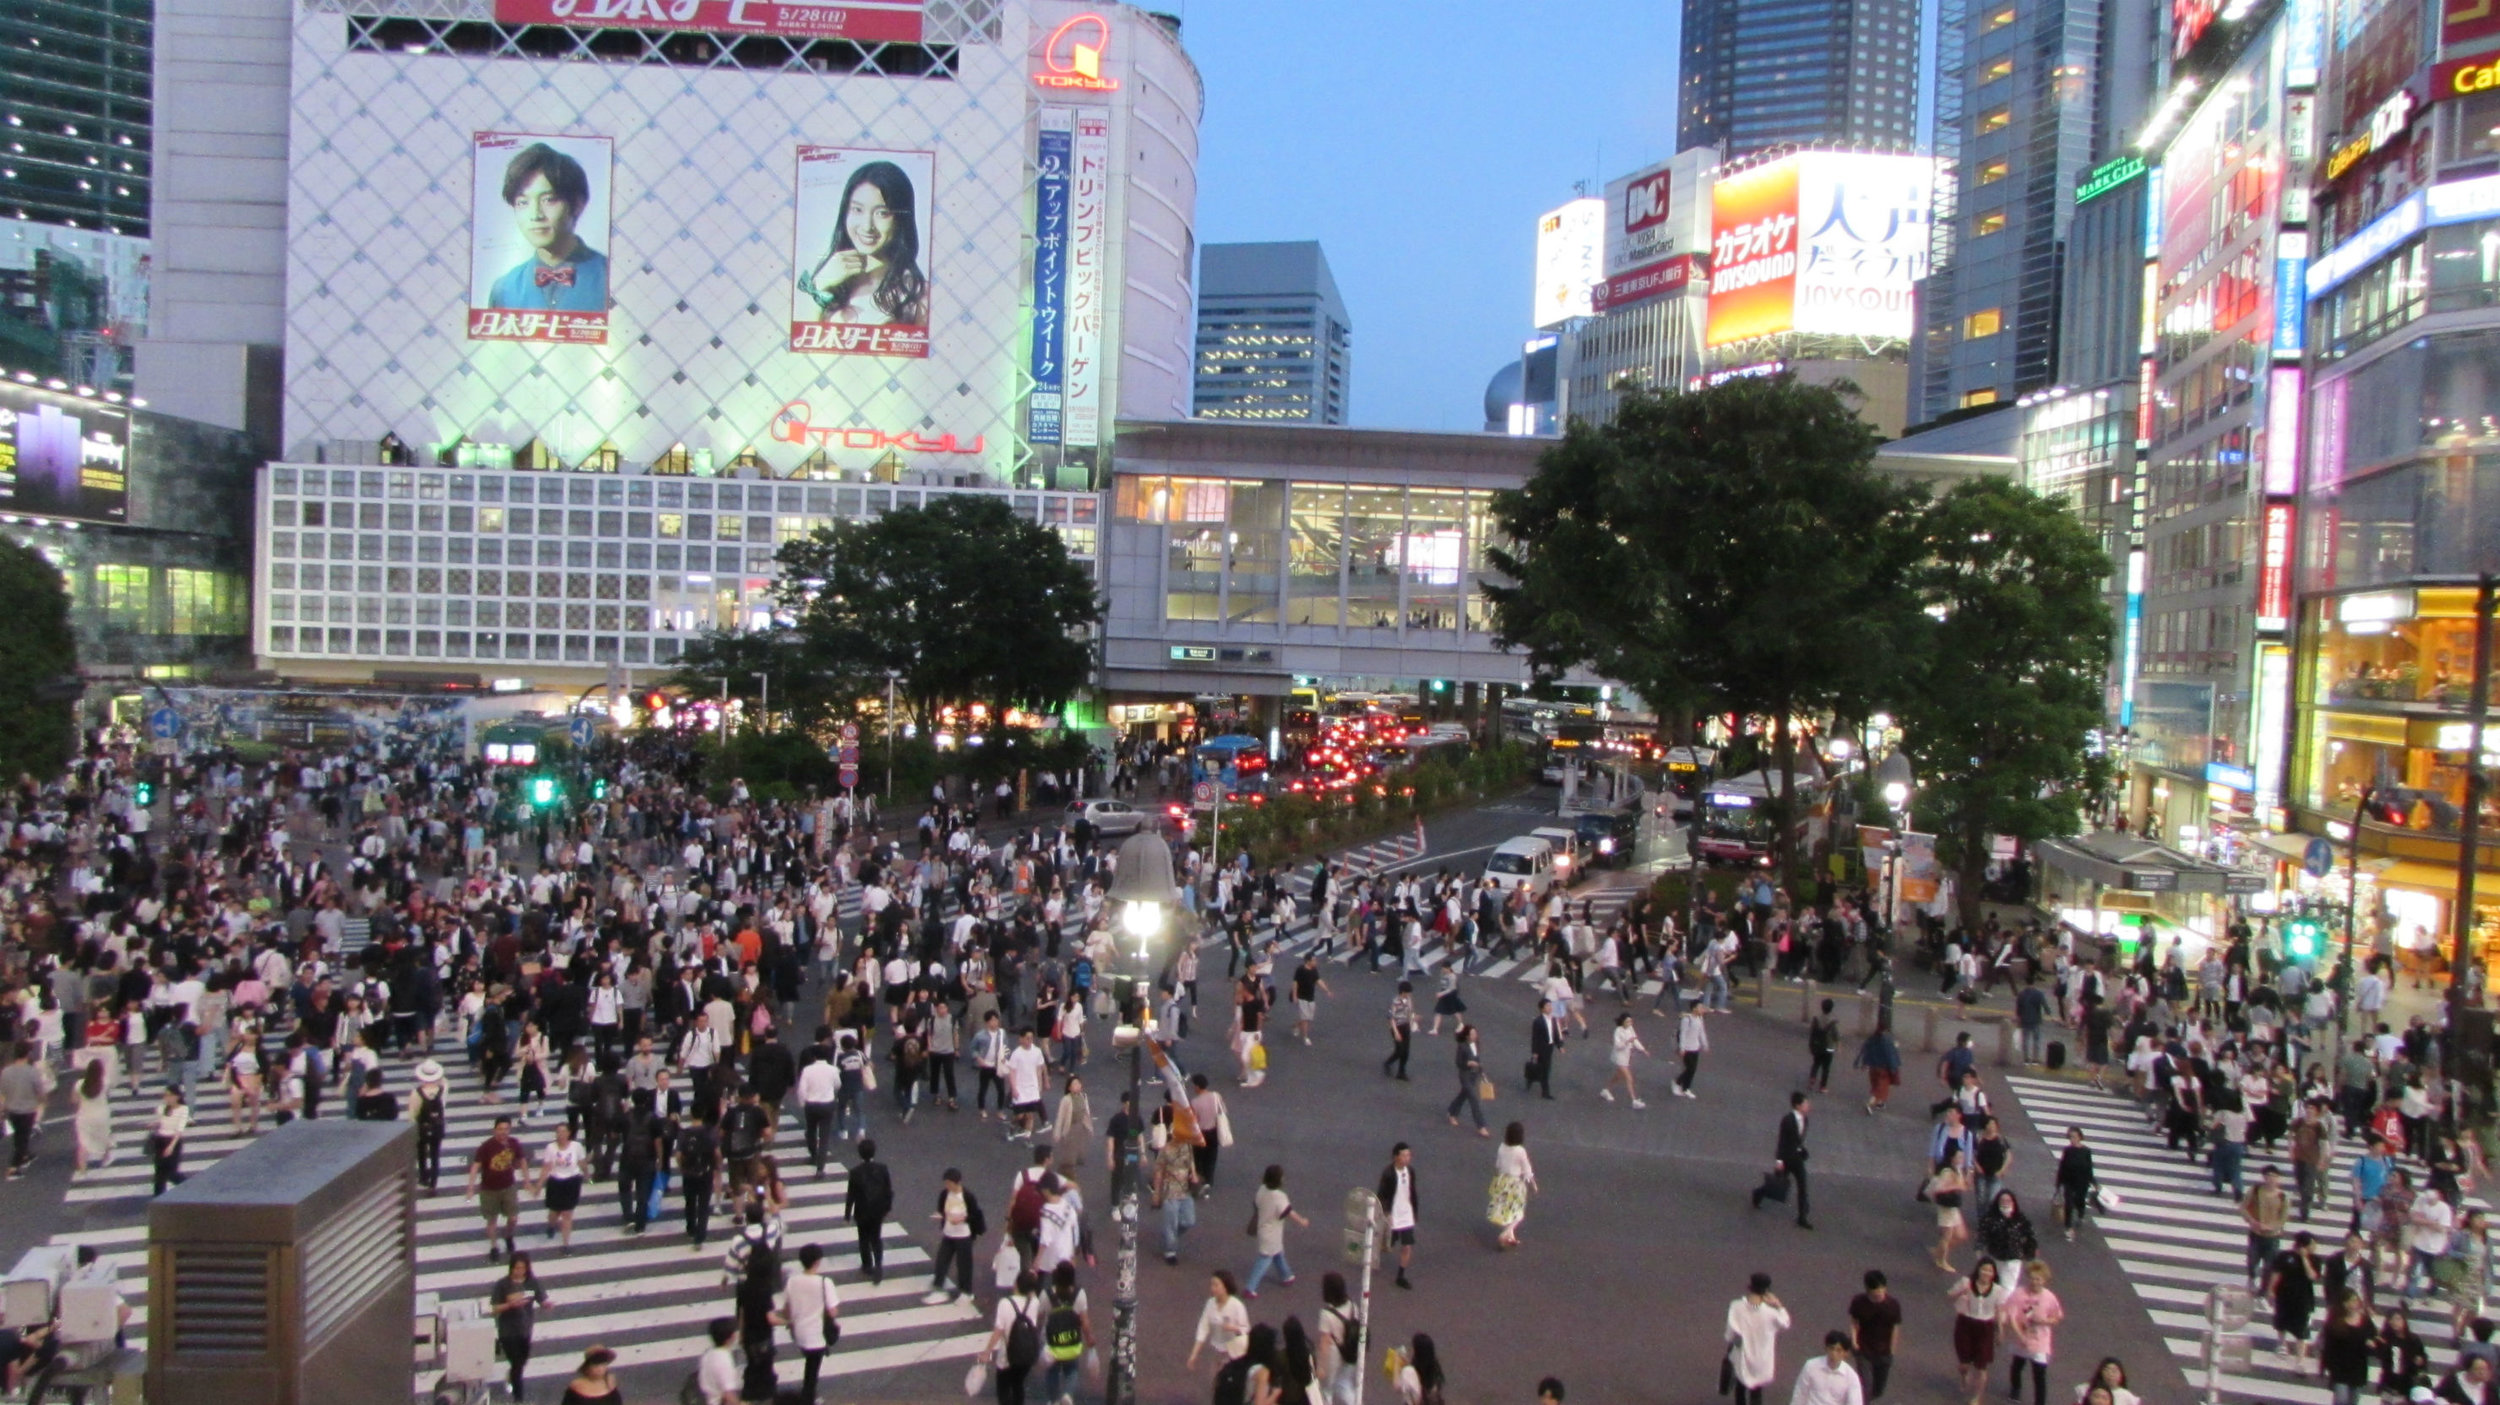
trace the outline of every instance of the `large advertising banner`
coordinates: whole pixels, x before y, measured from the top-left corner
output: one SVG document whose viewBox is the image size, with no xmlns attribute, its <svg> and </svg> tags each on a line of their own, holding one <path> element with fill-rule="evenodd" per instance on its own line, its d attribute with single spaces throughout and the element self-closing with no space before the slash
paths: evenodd
<svg viewBox="0 0 2500 1405">
<path fill-rule="evenodd" d="M 1671 164 L 1663 163 L 1606 183 L 1605 198 L 1608 213 L 1605 270 L 1610 277 L 1674 253 L 1674 170 Z"/>
<path fill-rule="evenodd" d="M 1108 295 L 1110 156 L 1107 116 L 1088 112 L 1073 117 L 1070 190 L 1070 243 L 1066 297 L 1064 446 L 1091 449 L 1100 443 L 1106 299 Z"/>
<path fill-rule="evenodd" d="M 1535 248 L 1535 279 L 1532 324 L 1540 329 L 1556 326 L 1570 319 L 1592 315 L 1593 286 L 1603 278 L 1606 204 L 1602 199 L 1583 196 L 1540 217 Z"/>
<path fill-rule="evenodd" d="M 1799 165 L 1791 158 L 1746 170 L 1714 181 L 1711 193 L 1712 246 L 1705 346 L 1713 347 L 1793 329 L 1798 266 Z"/>
<path fill-rule="evenodd" d="M 0 511 L 109 523 L 127 521 L 127 457 L 130 420 L 127 412 L 17 384 L 0 383 Z"/>
<path fill-rule="evenodd" d="M 1795 329 L 1802 333 L 1904 341 L 1914 334 L 1913 299 L 1917 285 L 1926 275 L 1930 250 L 1928 221 L 1936 164 L 1933 158 L 1901 155 L 1807 153 L 1798 157 L 1797 212 L 1801 250 L 1795 285 Z"/>
<path fill-rule="evenodd" d="M 487 133 L 473 136 L 472 238 L 467 338 L 603 345 L 608 332 L 613 145 L 608 137 Z"/>
<path fill-rule="evenodd" d="M 935 160 L 933 153 L 802 146 L 797 151 L 793 257 L 794 287 L 789 346 L 793 352 L 909 358 L 928 357 L 931 293 L 928 269 Z"/>
<path fill-rule="evenodd" d="M 750 34 L 879 42 L 917 43 L 923 36 L 922 0 L 848 0 L 841 4 L 788 3 L 783 0 L 494 0 L 494 18 L 500 24 L 639 29 L 683 29 L 730 35 Z"/>
<path fill-rule="evenodd" d="M 1039 131 L 1036 157 L 1032 327 L 1029 370 L 1033 383 L 1028 402 L 1027 439 L 1032 444 L 1057 444 L 1061 441 L 1065 376 L 1064 355 L 1072 129 L 1067 109 L 1043 109 Z"/>
</svg>

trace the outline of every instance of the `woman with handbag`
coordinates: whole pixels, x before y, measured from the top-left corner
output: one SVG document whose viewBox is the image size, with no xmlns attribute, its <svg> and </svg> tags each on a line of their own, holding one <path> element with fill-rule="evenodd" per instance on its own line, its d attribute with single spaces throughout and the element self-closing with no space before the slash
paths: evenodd
<svg viewBox="0 0 2500 1405">
<path fill-rule="evenodd" d="M 1962 1202 L 1968 1184 L 1962 1164 L 1962 1146 L 1957 1140 L 1946 1144 L 1943 1155 L 1925 1185 L 1927 1198 L 1933 1207 L 1940 1236 L 1933 1259 L 1938 1268 L 1947 1272 L 1958 1272 L 1951 1260 L 1952 1253 L 1969 1235 Z"/>
<path fill-rule="evenodd" d="M 1467 1108 L 1474 1121 L 1479 1137 L 1491 1136 L 1482 1109 L 1482 1101 L 1498 1096 L 1497 1088 L 1484 1075 L 1477 1030 L 1462 1020 L 1455 1032 L 1455 1059 L 1459 1090 L 1448 1106 L 1447 1113 L 1450 1125 L 1460 1126 L 1458 1114 L 1462 1105 Z"/>
<path fill-rule="evenodd" d="M 1496 1243 L 1504 1249 L 1519 1245 L 1517 1229 L 1524 1220 L 1528 1198 L 1538 1188 L 1533 1168 L 1524 1144 L 1524 1123 L 1513 1121 L 1506 1128 L 1502 1146 L 1497 1150 L 1488 1203 L 1488 1220 L 1501 1230 Z"/>
<path fill-rule="evenodd" d="M 1635 1054 L 1646 1056 L 1649 1052 L 1634 1030 L 1632 1014 L 1627 1010 L 1619 1014 L 1611 1038 L 1610 1060 L 1611 1068 L 1607 1085 L 1601 1089 L 1601 1098 L 1610 1103 L 1614 1101 L 1613 1087 L 1619 1081 L 1632 1108 L 1643 1109 L 1647 1105 L 1638 1097 L 1632 1069 L 1632 1059 Z"/>
<path fill-rule="evenodd" d="M 1095 1124 L 1081 1077 L 1070 1073 L 1065 1082 L 1062 1096 L 1055 1111 L 1052 1126 L 1055 1167 L 1064 1175 L 1072 1176 L 1085 1160 L 1085 1147 L 1093 1140 Z"/>
</svg>

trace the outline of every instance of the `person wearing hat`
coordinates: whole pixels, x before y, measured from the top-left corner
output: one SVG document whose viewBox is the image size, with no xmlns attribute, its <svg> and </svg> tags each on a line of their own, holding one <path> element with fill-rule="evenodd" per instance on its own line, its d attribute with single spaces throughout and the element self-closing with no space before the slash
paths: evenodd
<svg viewBox="0 0 2500 1405">
<path fill-rule="evenodd" d="M 569 1383 L 559 1405 L 577 1405 L 581 1402 L 622 1399 L 622 1394 L 610 1372 L 617 1355 L 606 1346 L 593 1346 L 585 1354 L 578 1370 Z"/>
<path fill-rule="evenodd" d="M 417 1132 L 417 1174 L 423 1189 L 430 1193 L 437 1188 L 440 1174 L 442 1148 L 445 1135 L 447 1083 L 443 1066 L 431 1057 L 419 1061 L 414 1071 L 415 1087 L 412 1097 L 411 1113 Z"/>
</svg>

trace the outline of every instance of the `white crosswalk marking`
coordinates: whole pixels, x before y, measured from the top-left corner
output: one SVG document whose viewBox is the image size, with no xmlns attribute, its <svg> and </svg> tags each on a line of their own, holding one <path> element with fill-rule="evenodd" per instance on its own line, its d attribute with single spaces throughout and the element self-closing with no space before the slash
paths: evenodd
<svg viewBox="0 0 2500 1405">
<path fill-rule="evenodd" d="M 660 1217 L 642 1237 L 624 1232 L 614 1183 L 586 1185 L 569 1255 L 544 1234 L 544 1212 L 536 1197 L 525 1194 L 520 1241 L 555 1304 L 539 1318 L 527 1381 L 553 1381 L 570 1376 L 581 1349 L 606 1343 L 626 1366 L 691 1365 L 706 1344 L 705 1324 L 730 1311 L 730 1293 L 720 1265 L 737 1229 L 724 1207 L 715 1210 L 708 1245 L 696 1251 L 684 1233 L 683 1200 L 672 1190 Z M 886 1232 L 886 1282 L 871 1285 L 857 1268 L 856 1235 L 841 1216 L 844 1181 L 830 1166 L 826 1179 L 811 1179 L 794 1120 L 784 1118 L 778 1144 L 791 1202 L 784 1220 L 785 1253 L 812 1242 L 825 1247 L 824 1270 L 836 1280 L 842 1297 L 842 1343 L 824 1364 L 824 1375 L 837 1376 L 968 1359 L 978 1353 L 988 1334 L 972 1301 L 923 1305 L 931 1254 L 890 1223 Z M 417 1292 L 448 1303 L 480 1303 L 499 1269 L 486 1263 L 483 1225 L 462 1188 L 468 1154 L 489 1134 L 494 1116 L 518 1113 L 514 1105 L 470 1102 L 447 1114 L 442 1190 L 417 1202 Z M 116 1127 L 116 1162 L 78 1178 L 67 1198 L 82 1205 L 148 1196 L 151 1186 L 144 1116 L 133 1108 Z M 93 1246 L 133 1306 L 132 1345 L 143 1349 L 146 1326 L 146 1227 L 138 1225 L 56 1234 L 54 1244 Z M 201 1119 L 186 1142 L 185 1172 L 197 1175 L 242 1146 L 213 1090 L 203 1089 Z M 547 1143 L 563 1118 L 560 1110 L 515 1129 L 532 1152 Z M 422 1390 L 435 1374 L 420 1360 L 411 1385 Z M 394 1086 L 407 1087 L 406 1064 L 393 1066 Z"/>
<path fill-rule="evenodd" d="M 2094 1091 L 2080 1084 L 2016 1075 L 2004 1081 L 2033 1124 L 2052 1163 L 2064 1148 L 2066 1127 L 2081 1127 L 2093 1150 L 2096 1178 L 2119 1202 L 2090 1221 L 2118 1261 L 2127 1281 L 2194 1384 L 2202 1386 L 2206 1296 L 2215 1284 L 2243 1281 L 2247 1237 L 2233 1200 L 2213 1192 L 2207 1169 L 2167 1146 L 2136 1105 L 2120 1094 Z M 2330 1396 L 2315 1373 L 2314 1359 L 2297 1365 L 2278 1351 L 2269 1307 L 2260 1297 L 2249 1332 L 2254 1352 L 2247 1373 L 2222 1373 L 2218 1390 L 2226 1398 L 2325 1405 Z M 2351 1215 L 2348 1171 L 2356 1151 L 2350 1142 L 2339 1142 L 2326 1197 L 2313 1216 L 2302 1219 L 2295 1199 L 2291 1232 L 2313 1232 L 2323 1255 L 2338 1252 Z M 2428 1296 L 2409 1305 L 2413 1327 L 2429 1344 L 2434 1369 L 2443 1372 L 2453 1364 L 2447 1305 Z M 2288 1145 L 2278 1154 L 2251 1147 L 2243 1178 L 2252 1185 L 2266 1164 L 2282 1164 L 2289 1193 Z M 2384 1283 L 2375 1306 L 2383 1313 L 2398 1298 Z M 2326 1304 L 2321 1301 L 2311 1331 L 2324 1321 Z M 2487 1209 L 2478 1197 L 2468 1196 L 2467 1205 Z M 2044 1215 L 2037 1217 L 2045 1234 L 2052 1228 Z"/>
</svg>

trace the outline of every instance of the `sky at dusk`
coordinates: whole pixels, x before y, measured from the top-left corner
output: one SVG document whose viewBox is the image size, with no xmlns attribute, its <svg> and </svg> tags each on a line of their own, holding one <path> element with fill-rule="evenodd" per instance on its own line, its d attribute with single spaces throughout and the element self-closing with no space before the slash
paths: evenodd
<svg viewBox="0 0 2500 1405">
<path fill-rule="evenodd" d="M 1206 79 L 1197 218 L 1201 243 L 1319 239 L 1354 322 L 1350 422 L 1367 427 L 1480 430 L 1486 380 L 1518 351 L 1529 327 L 1535 220 L 1586 181 L 1593 196 L 1607 179 L 1673 153 L 1678 0 L 1576 0 L 1534 5 L 1371 0 L 1195 0 L 1156 6 L 1182 14 L 1184 43 Z"/>
</svg>

